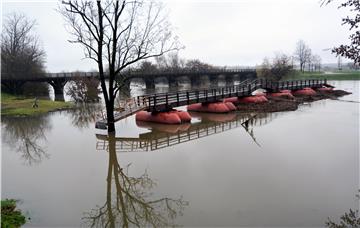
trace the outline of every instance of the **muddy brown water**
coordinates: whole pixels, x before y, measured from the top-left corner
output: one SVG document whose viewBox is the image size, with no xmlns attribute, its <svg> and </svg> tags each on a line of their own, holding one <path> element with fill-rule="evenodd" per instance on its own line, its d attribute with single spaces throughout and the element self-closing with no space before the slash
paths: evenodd
<svg viewBox="0 0 360 228">
<path fill-rule="evenodd" d="M 265 114 L 259 115 L 242 125 L 252 116 L 234 112 L 226 115 L 195 114 L 191 125 L 172 126 L 136 123 L 133 116 L 118 122 L 116 138 L 96 136 L 105 132 L 94 129 L 92 113 L 98 108 L 92 106 L 86 109 L 57 112 L 38 117 L 18 118 L 2 118 L 1 197 L 20 199 L 19 206 L 30 219 L 26 226 L 41 227 L 134 226 L 166 226 L 175 224 L 184 226 L 287 227 L 323 227 L 328 217 L 336 219 L 351 208 L 359 208 L 355 195 L 359 185 L 359 81 L 331 81 L 336 87 L 354 93 L 336 100 L 323 100 L 301 105 L 297 111 Z"/>
</svg>

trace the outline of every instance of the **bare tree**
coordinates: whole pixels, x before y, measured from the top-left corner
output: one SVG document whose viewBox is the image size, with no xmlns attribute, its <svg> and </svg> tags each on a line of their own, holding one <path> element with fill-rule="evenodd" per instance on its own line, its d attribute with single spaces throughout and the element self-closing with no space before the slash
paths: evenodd
<svg viewBox="0 0 360 228">
<path fill-rule="evenodd" d="M 209 64 L 201 62 L 200 60 L 196 59 L 192 60 L 190 60 L 186 61 L 185 67 L 187 70 L 196 71 L 204 71 L 214 69 L 215 67 Z"/>
<path fill-rule="evenodd" d="M 178 53 L 176 52 L 172 53 L 171 52 L 168 56 L 168 62 L 169 70 L 172 71 L 178 71 L 182 69 L 184 69 L 185 65 L 185 60 L 179 57 Z"/>
<path fill-rule="evenodd" d="M 142 60 L 163 55 L 163 54 L 180 48 L 177 38 L 173 36 L 170 25 L 166 16 L 162 13 L 163 9 L 161 4 L 153 1 L 135 0 L 105 0 L 101 1 L 81 0 L 64 0 L 59 10 L 67 22 L 69 32 L 74 39 L 69 42 L 80 44 L 84 49 L 85 53 L 85 57 L 95 61 L 98 67 L 102 90 L 106 106 L 108 127 L 108 132 L 115 132 L 114 117 L 114 101 L 118 92 L 125 88 L 127 77 L 124 71 L 126 68 Z M 105 76 L 107 68 L 109 83 L 105 84 Z"/>
<path fill-rule="evenodd" d="M 166 72 L 170 72 L 182 70 L 185 68 L 185 60 L 179 57 L 178 52 L 174 52 L 172 53 L 167 54 L 169 55 L 164 55 L 156 58 L 156 60 L 157 66 L 160 71 Z"/>
<path fill-rule="evenodd" d="M 342 24 L 346 24 L 350 26 L 350 30 L 355 30 L 355 33 L 354 33 L 349 36 L 350 44 L 348 45 L 341 45 L 332 49 L 332 52 L 339 56 L 345 57 L 354 61 L 354 65 L 360 66 L 360 33 L 359 29 L 360 21 L 360 1 L 358 0 L 347 0 L 340 4 L 339 8 L 341 8 L 345 7 L 350 8 L 350 10 L 353 14 L 355 16 L 349 17 L 351 16 L 346 16 L 348 17 L 342 19 L 343 23 Z M 321 4 L 327 4 L 333 1 L 334 0 L 323 0 Z"/>
<path fill-rule="evenodd" d="M 312 60 L 314 68 L 315 71 L 319 71 L 320 73 L 321 67 L 321 61 L 322 61 L 320 56 L 318 55 L 313 55 Z"/>
<path fill-rule="evenodd" d="M 338 56 L 338 63 L 337 61 L 338 66 L 338 70 L 342 70 L 342 60 L 341 56 Z"/>
<path fill-rule="evenodd" d="M 268 58 L 264 58 L 264 60 L 262 64 L 258 70 L 257 68 L 258 77 L 278 81 L 280 80 L 291 72 L 293 68 L 291 61 L 291 57 L 288 56 L 284 54 L 278 53 L 278 55 L 277 53 L 270 64 L 270 62 Z"/>
<path fill-rule="evenodd" d="M 1 34 L 1 72 L 2 76 L 11 79 L 17 79 L 27 77 L 33 77 L 38 74 L 44 72 L 45 53 L 40 46 L 38 37 L 34 33 L 36 22 L 28 19 L 25 15 L 13 13 L 5 16 L 3 30 Z M 15 81 L 11 82 L 2 82 L 2 84 L 7 91 L 13 93 L 20 93 L 24 82 Z"/>
<path fill-rule="evenodd" d="M 305 50 L 305 64 L 309 65 L 308 66 L 308 70 L 310 73 L 312 66 L 313 62 L 312 62 L 313 60 L 312 55 L 313 57 L 311 49 L 308 46 Z M 304 69 L 305 71 L 305 67 L 304 65 Z"/>
<path fill-rule="evenodd" d="M 295 53 L 295 58 L 299 61 L 300 67 L 300 71 L 302 71 L 302 73 L 305 69 L 305 64 L 309 61 L 311 54 L 311 50 L 306 44 L 303 40 L 299 40 L 297 43 Z"/>
<path fill-rule="evenodd" d="M 143 73 L 154 73 L 158 71 L 158 66 L 150 61 L 142 61 L 136 69 L 136 71 Z"/>
</svg>

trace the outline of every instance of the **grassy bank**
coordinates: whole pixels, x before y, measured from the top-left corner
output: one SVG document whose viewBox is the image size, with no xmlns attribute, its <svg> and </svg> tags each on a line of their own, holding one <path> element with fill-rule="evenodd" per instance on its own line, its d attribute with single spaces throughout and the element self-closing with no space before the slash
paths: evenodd
<svg viewBox="0 0 360 228">
<path fill-rule="evenodd" d="M 19 227 L 25 224 L 26 220 L 25 216 L 23 215 L 21 211 L 16 209 L 16 200 L 8 199 L 4 200 L 1 200 L 1 227 L 4 228 L 14 228 Z"/>
<path fill-rule="evenodd" d="M 39 108 L 33 108 L 34 98 L 29 98 L 11 95 L 5 93 L 1 93 L 1 115 L 25 116 L 28 115 L 35 115 L 49 112 L 59 110 L 71 108 L 73 104 L 69 102 L 47 100 L 43 99 L 39 99 L 37 103 Z"/>
<path fill-rule="evenodd" d="M 325 79 L 325 78 L 329 80 L 360 80 L 360 71 L 346 71 L 326 72 L 328 73 L 320 72 L 306 72 L 302 73 L 298 71 L 296 71 L 289 75 L 284 78 L 284 80 L 292 80 L 311 79 Z"/>
</svg>

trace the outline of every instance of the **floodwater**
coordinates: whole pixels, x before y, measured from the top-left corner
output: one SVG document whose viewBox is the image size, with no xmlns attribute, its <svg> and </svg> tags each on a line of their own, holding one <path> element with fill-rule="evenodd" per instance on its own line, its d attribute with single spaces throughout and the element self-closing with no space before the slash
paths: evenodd
<svg viewBox="0 0 360 228">
<path fill-rule="evenodd" d="M 30 218 L 27 227 L 79 227 L 162 226 L 179 225 L 187 227 L 231 226 L 236 227 L 324 227 L 328 217 L 336 220 L 351 208 L 355 209 L 360 206 L 355 196 L 359 187 L 359 81 L 332 81 L 333 85 L 354 93 L 337 100 L 323 100 L 303 105 L 296 111 L 257 115 L 234 113 L 225 115 L 197 114 L 191 124 L 176 126 L 136 123 L 133 116 L 116 123 L 117 135 L 109 137 L 100 135 L 107 132 L 94 129 L 93 114 L 98 107 L 93 106 L 72 111 L 57 112 L 38 117 L 18 118 L 2 118 L 2 166 L 1 198 L 20 199 L 19 206 Z"/>
</svg>

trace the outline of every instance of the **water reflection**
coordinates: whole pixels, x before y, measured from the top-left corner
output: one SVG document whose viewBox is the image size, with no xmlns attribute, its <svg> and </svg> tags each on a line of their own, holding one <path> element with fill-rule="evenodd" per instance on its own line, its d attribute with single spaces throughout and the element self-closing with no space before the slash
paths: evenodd
<svg viewBox="0 0 360 228">
<path fill-rule="evenodd" d="M 31 165 L 40 163 L 44 158 L 49 158 L 49 154 L 46 152 L 43 144 L 46 142 L 46 134 L 50 131 L 52 127 L 49 120 L 49 115 L 40 115 L 42 116 L 30 117 L 3 117 L 2 122 L 4 130 L 3 131 L 2 138 L 3 142 L 7 144 L 21 154 L 21 158 L 24 160 L 25 164 Z"/>
<path fill-rule="evenodd" d="M 93 125 L 101 113 L 103 109 L 104 109 L 102 105 L 98 103 L 94 103 L 90 104 L 84 103 L 86 104 L 79 104 L 74 108 L 66 111 L 70 114 L 71 121 L 73 125 L 74 126 L 80 129 L 86 129 Z"/>
<path fill-rule="evenodd" d="M 161 227 L 176 226 L 173 222 L 178 215 L 182 215 L 183 209 L 189 204 L 181 198 L 177 199 L 166 197 L 153 200 L 151 190 L 156 184 L 148 175 L 146 172 L 139 177 L 133 177 L 128 174 L 129 166 L 122 168 L 119 163 L 116 151 L 116 142 L 114 134 L 107 137 L 108 145 L 107 149 L 109 157 L 108 169 L 106 183 L 106 201 L 103 206 L 92 210 L 83 217 L 86 224 L 92 227 L 127 227 L 131 226 L 144 227 L 150 226 L 155 227 Z"/>
<path fill-rule="evenodd" d="M 192 117 L 200 119 L 200 121 L 192 124 L 188 123 L 179 125 L 172 125 L 137 121 L 136 124 L 139 127 L 148 129 L 150 131 L 148 132 L 140 134 L 136 138 L 132 137 L 116 137 L 114 140 L 116 141 L 115 145 L 118 152 L 136 152 L 153 151 L 206 137 L 217 134 L 240 127 L 243 127 L 257 145 L 260 146 L 255 137 L 254 126 L 261 126 L 268 123 L 276 117 L 280 113 L 259 113 L 255 114 L 249 113 L 236 113 L 222 114 L 200 113 L 191 112 Z M 106 150 L 108 147 L 108 136 L 106 135 L 97 134 L 97 149 L 102 150 Z"/>
</svg>

